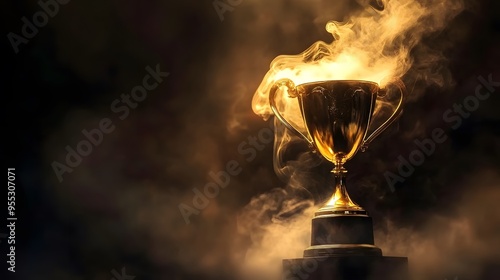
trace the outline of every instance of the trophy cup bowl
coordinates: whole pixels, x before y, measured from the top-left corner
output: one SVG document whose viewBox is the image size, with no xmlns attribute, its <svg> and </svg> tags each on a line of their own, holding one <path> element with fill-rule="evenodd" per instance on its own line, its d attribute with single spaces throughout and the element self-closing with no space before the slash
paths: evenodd
<svg viewBox="0 0 500 280">
<path fill-rule="evenodd" d="M 350 81 L 331 81 L 327 82 L 319 82 L 304 84 L 298 88 L 305 93 L 299 95 L 301 110 L 308 132 L 311 137 L 317 151 L 326 159 L 335 164 L 345 161 L 353 157 L 360 147 L 367 130 L 370 119 L 375 103 L 375 97 L 378 88 L 375 83 L 360 81 L 362 82 Z"/>
<path fill-rule="evenodd" d="M 316 211 L 312 224 L 311 245 L 304 253 L 304 257 L 348 255 L 382 255 L 381 250 L 374 245 L 373 229 L 372 220 L 363 208 L 351 200 L 347 192 L 345 183 L 347 170 L 342 166 L 360 150 L 364 151 L 370 142 L 399 117 L 405 93 L 404 84 L 398 80 L 389 84 L 399 88 L 400 96 L 399 101 L 391 116 L 369 135 L 368 133 L 373 116 L 376 102 L 386 96 L 387 89 L 381 89 L 377 83 L 369 81 L 355 80 L 331 80 L 306 83 L 296 86 L 290 79 L 283 79 L 276 82 L 270 90 L 269 100 L 271 108 L 277 118 L 289 129 L 308 142 L 312 148 L 324 158 L 334 164 L 332 172 L 334 176 L 334 191 L 332 196 L 325 205 Z M 276 92 L 284 87 L 287 89 L 290 98 L 297 98 L 305 128 L 306 134 L 302 133 L 288 122 L 281 114 L 276 105 Z"/>
</svg>

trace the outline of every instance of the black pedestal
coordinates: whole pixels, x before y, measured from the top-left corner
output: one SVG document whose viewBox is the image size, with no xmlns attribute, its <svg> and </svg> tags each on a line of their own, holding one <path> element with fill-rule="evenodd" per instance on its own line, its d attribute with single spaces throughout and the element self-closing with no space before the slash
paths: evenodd
<svg viewBox="0 0 500 280">
<path fill-rule="evenodd" d="M 283 280 L 405 280 L 409 279 L 407 258 L 403 257 L 365 256 L 337 256 L 335 257 L 316 257 L 296 259 L 287 259 L 283 260 Z"/>
<path fill-rule="evenodd" d="M 374 245 L 374 241 L 372 219 L 364 212 L 352 212 L 346 211 L 342 213 L 318 213 L 312 221 L 311 246 L 304 251 L 304 258 L 283 260 L 283 280 L 408 280 L 408 262 L 406 257 L 384 257 L 381 250 Z"/>
<path fill-rule="evenodd" d="M 374 245 L 373 226 L 371 217 L 365 214 L 323 214 L 312 219 L 311 246 L 304 251 L 304 257 L 337 256 L 356 255 L 367 256 L 365 255 L 376 256 L 382 256 L 382 251 Z"/>
</svg>

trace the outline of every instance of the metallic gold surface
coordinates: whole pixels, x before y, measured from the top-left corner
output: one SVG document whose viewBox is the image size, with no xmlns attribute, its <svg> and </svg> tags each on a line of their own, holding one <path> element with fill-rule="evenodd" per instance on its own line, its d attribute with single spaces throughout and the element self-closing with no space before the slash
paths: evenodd
<svg viewBox="0 0 500 280">
<path fill-rule="evenodd" d="M 327 160 L 333 163 L 336 167 L 332 170 L 335 180 L 333 194 L 323 207 L 317 211 L 316 215 L 326 215 L 335 214 L 343 211 L 349 214 L 357 214 L 365 210 L 351 200 L 347 192 L 345 182 L 347 172 L 343 166 L 345 162 L 353 157 L 359 149 L 365 150 L 367 145 L 384 130 L 399 116 L 405 93 L 404 85 L 399 81 L 391 83 L 399 88 L 401 97 L 391 116 L 370 135 L 367 135 L 377 99 L 380 89 L 377 83 L 368 81 L 354 80 L 337 80 L 321 81 L 302 84 L 297 86 L 290 79 L 283 79 L 276 82 L 270 91 L 269 100 L 271 108 L 277 118 L 289 129 L 305 140 L 320 154 Z M 279 112 L 276 105 L 276 93 L 281 87 L 286 87 L 290 98 L 298 98 L 302 116 L 308 136 L 301 132 L 288 122 Z"/>
</svg>

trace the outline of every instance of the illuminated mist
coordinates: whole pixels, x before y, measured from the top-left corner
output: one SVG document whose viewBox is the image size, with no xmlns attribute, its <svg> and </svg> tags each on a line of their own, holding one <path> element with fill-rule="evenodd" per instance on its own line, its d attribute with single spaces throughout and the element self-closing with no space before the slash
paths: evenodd
<svg viewBox="0 0 500 280">
<path fill-rule="evenodd" d="M 4 72 L 14 76 L 9 98 L 22 98 L 17 92 L 29 92 L 28 98 L 18 100 L 22 107 L 10 119 L 27 120 L 15 127 L 14 141 L 25 143 L 22 166 L 26 198 L 20 198 L 34 218 L 22 220 L 28 225 L 23 251 L 19 251 L 20 279 L 111 280 L 111 270 L 125 268 L 139 280 L 156 279 L 177 280 L 204 279 L 257 280 L 278 279 L 283 258 L 299 257 L 309 244 L 311 215 L 331 193 L 328 174 L 332 166 L 309 151 L 306 143 L 292 134 L 273 119 L 266 96 L 274 81 L 284 76 L 300 83 L 314 79 L 364 79 L 379 82 L 399 77 L 408 87 L 409 96 L 401 119 L 371 145 L 366 153 L 359 153 L 345 165 L 349 171 L 348 190 L 352 199 L 365 208 L 374 219 L 376 244 L 385 255 L 408 256 L 414 280 L 451 279 L 456 275 L 484 280 L 499 266 L 500 134 L 497 95 L 493 95 L 456 130 L 446 129 L 450 139 L 437 148 L 435 153 L 392 193 L 382 173 L 395 170 L 397 156 L 415 148 L 412 141 L 417 137 L 428 137 L 434 126 L 440 125 L 442 112 L 475 91 L 477 75 L 500 77 L 498 70 L 500 44 L 489 22 L 483 22 L 484 13 L 493 18 L 493 3 L 479 9 L 477 1 L 384 0 L 385 10 L 373 9 L 366 0 L 242 1 L 220 21 L 211 1 L 88 1 L 70 1 L 14 59 L 23 63 Z M 50 165 L 54 161 L 65 162 L 67 144 L 73 147 L 83 138 L 81 130 L 96 128 L 102 118 L 111 118 L 117 127 L 59 183 Z M 142 82 L 145 66 L 158 64 L 171 74 L 122 121 L 109 108 L 110 103 Z M 199 213 L 190 215 L 188 225 L 179 209 L 179 204 L 193 205 L 194 187 L 200 190 L 214 179 L 209 174 L 220 172 L 234 159 L 242 169 Z M 302 126 L 295 99 L 282 99 L 279 105 L 298 127 Z M 33 14 L 39 7 L 32 1 L 11 16 L 18 25 L 22 16 Z M 274 128 L 275 140 L 263 141 L 262 134 Z"/>
</svg>

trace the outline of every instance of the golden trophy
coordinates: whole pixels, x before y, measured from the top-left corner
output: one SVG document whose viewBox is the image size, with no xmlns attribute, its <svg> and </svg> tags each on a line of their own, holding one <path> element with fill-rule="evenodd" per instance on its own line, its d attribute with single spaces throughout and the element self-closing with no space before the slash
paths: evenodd
<svg viewBox="0 0 500 280">
<path fill-rule="evenodd" d="M 347 262 L 352 265 L 342 265 L 343 270 L 350 269 L 358 277 L 353 279 L 370 279 L 374 269 L 380 269 L 388 265 L 400 267 L 403 272 L 407 264 L 407 258 L 383 257 L 380 249 L 374 245 L 374 240 L 372 219 L 363 208 L 351 200 L 346 189 L 346 170 L 343 164 L 355 155 L 359 149 L 363 150 L 392 123 L 399 117 L 406 92 L 404 84 L 399 80 L 389 83 L 383 90 L 376 82 L 357 80 L 333 80 L 312 82 L 296 85 L 289 79 L 281 79 L 274 83 L 270 91 L 269 98 L 271 109 L 277 118 L 289 129 L 307 141 L 314 150 L 324 158 L 334 164 L 332 172 L 334 176 L 334 188 L 332 196 L 325 205 L 315 212 L 315 216 L 312 221 L 311 246 L 304 251 L 304 259 L 284 260 L 285 273 L 300 268 L 304 261 L 320 258 L 329 258 L 329 269 L 315 270 L 305 279 L 332 279 L 333 273 L 339 272 L 339 262 Z M 281 90 L 287 90 L 289 98 L 297 98 L 305 129 L 302 132 L 286 120 L 278 110 L 276 102 L 276 94 Z M 386 95 L 388 88 L 398 88 L 399 96 L 392 113 L 380 126 L 368 134 L 374 115 L 375 107 Z M 340 275 L 334 279 L 349 279 L 349 272 L 346 277 Z M 393 279 L 389 275 L 382 275 L 382 279 Z"/>
</svg>

